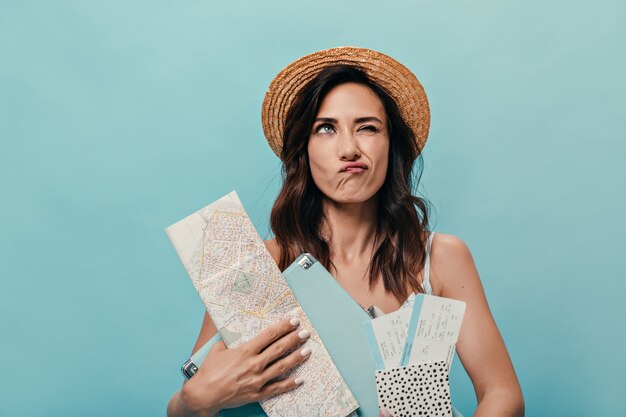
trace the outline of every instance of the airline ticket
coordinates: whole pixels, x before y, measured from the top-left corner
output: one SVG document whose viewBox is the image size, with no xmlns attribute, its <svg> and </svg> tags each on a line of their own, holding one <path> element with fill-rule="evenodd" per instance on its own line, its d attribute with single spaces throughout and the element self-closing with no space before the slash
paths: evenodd
<svg viewBox="0 0 626 417">
<path fill-rule="evenodd" d="M 389 369 L 416 363 L 445 361 L 449 368 L 454 353 L 467 303 L 453 299 L 418 293 L 412 306 L 403 307 L 392 313 L 365 322 L 364 327 L 377 369 Z"/>
</svg>

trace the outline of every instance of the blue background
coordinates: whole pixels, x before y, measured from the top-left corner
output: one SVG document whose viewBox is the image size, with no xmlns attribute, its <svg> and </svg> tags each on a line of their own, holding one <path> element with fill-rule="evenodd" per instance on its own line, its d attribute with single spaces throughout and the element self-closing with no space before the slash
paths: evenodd
<svg viewBox="0 0 626 417">
<path fill-rule="evenodd" d="M 353 45 L 374 48 L 392 56 L 416 73 L 429 95 L 433 124 L 424 154 L 425 170 L 419 190 L 436 206 L 434 230 L 462 237 L 472 250 L 493 313 L 504 337 L 524 391 L 528 416 L 605 416 L 622 414 L 626 406 L 626 363 L 621 354 L 625 343 L 624 260 L 626 225 L 624 120 L 626 116 L 626 8 L 623 1 L 391 1 L 320 1 L 316 2 L 262 1 L 0 1 L 0 338 L 0 416 L 164 416 L 167 402 L 182 381 L 178 366 L 188 357 L 201 324 L 203 306 L 165 234 L 163 228 L 235 189 L 262 236 L 268 238 L 268 216 L 280 183 L 279 162 L 264 141 L 259 111 L 266 88 L 278 70 L 302 55 L 332 46 Z M 472 385 L 458 361 L 453 365 L 453 402 L 468 416 L 476 405 Z"/>
</svg>

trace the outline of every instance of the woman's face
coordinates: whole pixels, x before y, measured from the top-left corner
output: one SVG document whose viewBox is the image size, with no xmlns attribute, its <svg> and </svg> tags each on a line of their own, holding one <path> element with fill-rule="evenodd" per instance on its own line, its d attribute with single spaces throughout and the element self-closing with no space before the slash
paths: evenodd
<svg viewBox="0 0 626 417">
<path fill-rule="evenodd" d="M 363 202 L 372 198 L 384 183 L 388 165 L 389 137 L 385 110 L 383 104 L 376 94 L 366 86 L 351 82 L 339 85 L 330 90 L 323 100 L 309 136 L 308 151 L 311 173 L 315 184 L 326 197 L 338 203 L 350 203 Z"/>
</svg>

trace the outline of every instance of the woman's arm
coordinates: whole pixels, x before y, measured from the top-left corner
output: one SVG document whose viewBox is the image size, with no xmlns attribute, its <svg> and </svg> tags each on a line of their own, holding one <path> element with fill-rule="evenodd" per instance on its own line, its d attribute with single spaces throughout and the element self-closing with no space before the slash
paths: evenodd
<svg viewBox="0 0 626 417">
<path fill-rule="evenodd" d="M 179 417 L 194 416 L 197 414 L 187 406 L 187 402 L 183 395 L 186 394 L 185 385 L 189 381 L 185 380 L 182 388 L 173 395 L 168 404 L 167 411 L 167 417 Z M 192 350 L 191 356 L 207 342 L 217 333 L 217 329 L 207 312 L 205 312 L 203 322 L 196 342 Z M 219 415 L 219 410 L 216 410 L 209 412 L 210 417 Z"/>
<path fill-rule="evenodd" d="M 287 373 L 307 359 L 311 352 L 310 348 L 295 349 L 306 341 L 309 336 L 309 332 L 300 328 L 298 319 L 287 317 L 264 328 L 253 338 L 233 348 L 227 349 L 222 341 L 217 342 L 210 350 L 194 376 L 184 384 L 182 389 L 172 397 L 168 406 L 168 417 L 183 416 L 213 417 L 222 409 L 239 407 L 246 404 L 259 401 L 294 389 L 304 382 L 302 378 L 291 377 L 275 380 L 280 376 Z"/>
<path fill-rule="evenodd" d="M 469 248 L 461 239 L 451 235 L 437 234 L 432 244 L 431 255 L 431 278 L 434 292 L 441 296 L 464 301 L 467 305 L 459 339 L 456 346 L 457 353 L 474 386 L 478 404 L 474 417 L 514 416 L 524 417 L 524 402 L 522 392 L 506 347 L 489 308 L 479 276 Z"/>
</svg>

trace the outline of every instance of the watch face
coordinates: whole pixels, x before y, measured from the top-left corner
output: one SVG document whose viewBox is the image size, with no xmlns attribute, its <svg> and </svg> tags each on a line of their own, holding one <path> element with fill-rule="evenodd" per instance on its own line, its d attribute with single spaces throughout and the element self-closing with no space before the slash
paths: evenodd
<svg viewBox="0 0 626 417">
<path fill-rule="evenodd" d="M 186 379 L 190 379 L 198 370 L 198 367 L 190 360 L 189 360 L 183 364 L 181 368 L 182 373 Z"/>
</svg>

